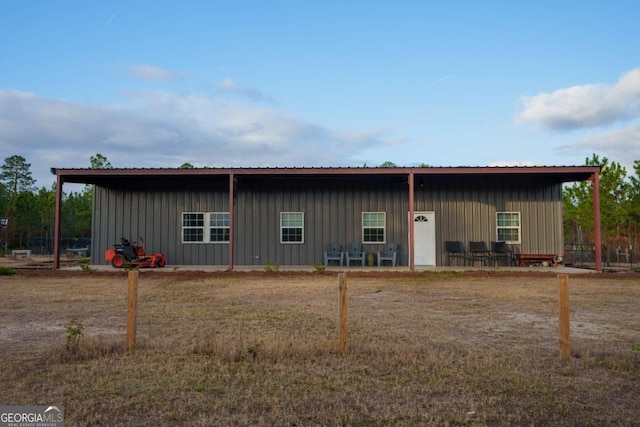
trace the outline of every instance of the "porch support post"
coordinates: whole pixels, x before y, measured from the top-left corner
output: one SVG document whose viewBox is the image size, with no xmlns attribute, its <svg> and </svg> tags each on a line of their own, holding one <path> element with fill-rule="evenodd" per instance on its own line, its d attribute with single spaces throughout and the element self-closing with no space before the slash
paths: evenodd
<svg viewBox="0 0 640 427">
<path fill-rule="evenodd" d="M 591 178 L 592 183 L 593 199 L 594 234 L 595 256 L 595 270 L 601 272 L 602 270 L 602 248 L 601 227 L 600 206 L 599 183 L 599 173 L 595 172 Z"/>
<path fill-rule="evenodd" d="M 56 187 L 55 209 L 54 216 L 54 232 L 53 247 L 54 251 L 53 268 L 56 269 L 60 269 L 60 250 L 61 228 L 61 216 L 63 187 L 63 183 L 64 179 L 61 175 L 57 174 Z"/>
<path fill-rule="evenodd" d="M 412 168 L 409 173 L 409 177 L 408 181 L 409 183 L 409 265 L 410 271 L 415 271 L 415 254 L 414 221 L 414 173 Z"/>
<path fill-rule="evenodd" d="M 228 269 L 231 271 L 234 267 L 234 261 L 233 257 L 234 249 L 234 191 L 234 185 L 235 177 L 233 173 L 229 173 L 229 201 L 228 199 L 229 206 L 229 233 L 228 256 Z"/>
</svg>

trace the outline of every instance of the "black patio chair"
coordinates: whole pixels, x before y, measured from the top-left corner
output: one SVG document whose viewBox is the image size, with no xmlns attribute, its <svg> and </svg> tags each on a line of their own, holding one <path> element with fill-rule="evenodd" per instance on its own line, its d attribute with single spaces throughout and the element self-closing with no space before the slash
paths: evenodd
<svg viewBox="0 0 640 427">
<path fill-rule="evenodd" d="M 513 252 L 510 246 L 503 241 L 495 241 L 490 243 L 492 247 L 491 254 L 491 264 L 498 266 L 502 263 L 502 265 L 507 266 L 515 266 L 515 261 Z"/>
<path fill-rule="evenodd" d="M 464 244 L 460 241 L 445 241 L 446 257 L 446 265 L 451 266 L 452 259 L 457 260 L 457 264 L 460 265 L 460 261 L 462 261 L 462 264 L 466 266 L 466 256 L 467 258 L 466 250 Z"/>
<path fill-rule="evenodd" d="M 482 241 L 470 241 L 469 246 L 469 250 L 467 259 L 469 263 L 472 267 L 478 261 L 484 266 L 488 266 L 490 262 L 491 253 L 487 246 L 486 242 Z"/>
</svg>

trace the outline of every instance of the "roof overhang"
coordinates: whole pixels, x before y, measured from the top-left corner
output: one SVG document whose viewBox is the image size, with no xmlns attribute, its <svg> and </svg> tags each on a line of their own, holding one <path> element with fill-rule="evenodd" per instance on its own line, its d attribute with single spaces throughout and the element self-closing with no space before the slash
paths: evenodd
<svg viewBox="0 0 640 427">
<path fill-rule="evenodd" d="M 273 168 L 130 168 L 95 169 L 87 168 L 52 168 L 51 172 L 64 182 L 73 183 L 103 185 L 113 181 L 125 178 L 163 178 L 212 177 L 233 176 L 314 177 L 367 176 L 405 176 L 412 173 L 416 176 L 450 176 L 473 175 L 477 176 L 492 175 L 543 177 L 560 182 L 571 182 L 587 180 L 601 172 L 601 166 L 498 166 L 476 167 L 394 167 L 390 168 L 346 167 Z"/>
</svg>

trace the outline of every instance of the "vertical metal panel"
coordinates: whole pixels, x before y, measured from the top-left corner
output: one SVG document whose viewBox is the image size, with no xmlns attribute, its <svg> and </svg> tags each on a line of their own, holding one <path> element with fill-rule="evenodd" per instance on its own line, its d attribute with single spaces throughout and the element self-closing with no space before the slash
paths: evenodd
<svg viewBox="0 0 640 427">
<path fill-rule="evenodd" d="M 387 212 L 386 240 L 400 245 L 399 265 L 408 265 L 408 185 L 404 176 L 381 177 L 316 178 L 241 177 L 238 182 L 235 209 L 236 218 L 234 256 L 236 265 L 263 265 L 267 260 L 285 265 L 310 265 L 321 263 L 326 246 L 332 242 L 341 243 L 345 249 L 348 243 L 362 241 L 362 212 Z M 416 176 L 415 211 L 434 211 L 436 216 L 437 265 L 444 264 L 444 241 L 496 240 L 496 211 L 516 211 L 521 213 L 521 251 L 537 253 L 557 253 L 563 250 L 561 184 L 532 177 L 509 178 L 480 176 Z M 122 237 L 137 240 L 139 235 L 145 238 L 148 250 L 167 254 L 169 264 L 205 264 L 224 265 L 228 263 L 228 246 L 224 244 L 181 244 L 181 216 L 183 212 L 228 212 L 228 183 L 224 177 L 192 183 L 165 182 L 161 185 L 119 189 L 95 187 L 92 235 L 92 263 L 104 263 L 103 252 Z M 280 213 L 285 211 L 304 212 L 304 244 L 280 244 Z M 379 244 L 366 244 L 363 250 L 376 253 L 384 248 Z"/>
<path fill-rule="evenodd" d="M 371 182 L 362 179 L 349 182 L 334 179 L 316 183 L 310 180 L 294 180 L 283 182 L 277 179 L 265 180 L 246 182 L 238 195 L 236 243 L 238 247 L 236 254 L 238 265 L 254 265 L 258 262 L 252 257 L 259 257 L 259 264 L 278 262 L 283 265 L 311 265 L 322 262 L 324 250 L 330 242 L 340 242 L 345 250 L 349 243 L 362 241 L 361 220 L 363 211 L 387 211 L 387 240 L 399 243 L 402 248 L 400 262 L 408 260 L 406 208 L 407 204 L 406 185 L 390 185 L 378 180 Z M 280 244 L 280 212 L 304 212 L 304 244 Z M 381 251 L 384 245 L 365 245 L 365 251 Z"/>
<path fill-rule="evenodd" d="M 181 217 L 183 212 L 191 211 L 202 212 L 225 212 L 228 208 L 225 191 L 220 191 L 220 180 L 209 182 L 200 182 L 192 188 L 167 182 L 160 186 L 162 190 L 127 188 L 121 190 L 101 187 L 96 187 L 94 191 L 94 224 L 92 228 L 92 263 L 105 263 L 103 258 L 104 250 L 119 242 L 121 236 L 137 242 L 141 236 L 145 240 L 148 252 L 163 252 L 167 257 L 169 264 L 223 264 L 228 261 L 227 244 L 181 244 Z"/>
<path fill-rule="evenodd" d="M 441 178 L 433 177 L 417 178 L 424 186 L 418 185 L 416 193 L 416 210 L 436 211 L 436 231 L 437 265 L 443 265 L 445 257 L 444 241 L 457 240 L 464 242 L 468 247 L 468 242 L 474 240 L 482 240 L 488 243 L 497 240 L 496 212 L 507 211 L 521 212 L 521 248 L 522 252 L 541 253 L 561 253 L 563 248 L 562 219 L 562 197 L 561 184 L 534 178 L 510 178 L 479 176 L 474 178 L 456 177 Z"/>
</svg>

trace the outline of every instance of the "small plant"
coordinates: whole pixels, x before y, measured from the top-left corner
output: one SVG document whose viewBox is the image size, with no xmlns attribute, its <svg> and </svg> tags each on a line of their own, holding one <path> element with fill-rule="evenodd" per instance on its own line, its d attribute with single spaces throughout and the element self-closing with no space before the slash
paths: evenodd
<svg viewBox="0 0 640 427">
<path fill-rule="evenodd" d="M 259 343 L 248 347 L 247 351 L 255 361 L 258 355 L 258 350 L 260 349 L 260 345 Z"/>
<path fill-rule="evenodd" d="M 123 267 L 124 269 L 128 271 L 132 271 L 139 270 L 139 266 L 130 262 L 126 262 Z"/>
<path fill-rule="evenodd" d="M 11 267 L 1 266 L 0 269 L 0 275 L 5 275 L 7 276 L 16 274 L 15 269 Z"/>
<path fill-rule="evenodd" d="M 83 330 L 84 325 L 76 319 L 72 319 L 66 327 L 66 346 L 68 350 L 73 351 L 77 350 L 81 339 L 84 335 Z"/>
<path fill-rule="evenodd" d="M 268 272 L 278 272 L 280 268 L 280 264 L 277 262 L 273 264 L 268 260 L 267 259 L 265 266 L 265 271 Z"/>
<path fill-rule="evenodd" d="M 315 264 L 314 266 L 315 270 L 317 273 L 321 273 L 325 272 L 326 269 L 324 265 L 322 264 Z"/>
<path fill-rule="evenodd" d="M 90 262 L 88 258 L 84 258 L 77 261 L 77 263 L 80 267 L 83 272 L 94 272 L 97 270 L 94 268 L 90 267 Z"/>
<path fill-rule="evenodd" d="M 635 352 L 640 352 L 640 344 L 635 344 L 632 349 Z"/>
</svg>

